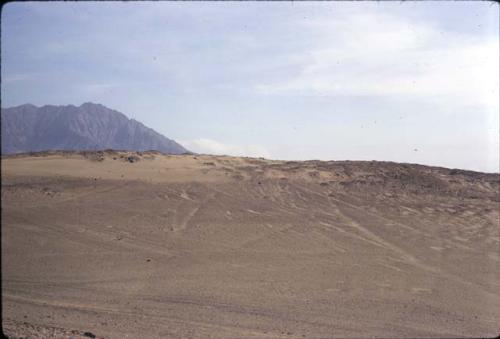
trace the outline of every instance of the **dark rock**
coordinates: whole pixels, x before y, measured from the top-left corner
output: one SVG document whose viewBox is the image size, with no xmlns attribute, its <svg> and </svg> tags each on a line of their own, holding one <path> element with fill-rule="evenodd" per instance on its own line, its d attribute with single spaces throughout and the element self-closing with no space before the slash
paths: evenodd
<svg viewBox="0 0 500 339">
<path fill-rule="evenodd" d="M 137 156 L 132 155 L 130 156 L 129 156 L 126 158 L 128 162 L 133 163 L 138 161 L 141 159 Z"/>
</svg>

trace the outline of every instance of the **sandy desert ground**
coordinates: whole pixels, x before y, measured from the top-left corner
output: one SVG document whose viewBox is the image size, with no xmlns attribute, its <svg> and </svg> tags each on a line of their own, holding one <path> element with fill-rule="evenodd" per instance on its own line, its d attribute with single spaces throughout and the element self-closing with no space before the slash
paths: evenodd
<svg viewBox="0 0 500 339">
<path fill-rule="evenodd" d="M 11 337 L 206 338 L 465 337 L 494 337 L 500 333 L 500 175 L 385 162 L 289 162 L 237 157 L 190 155 L 170 156 L 153 153 L 107 152 L 82 153 L 60 152 L 2 157 L 2 198 L 2 316 L 4 332 Z"/>
</svg>

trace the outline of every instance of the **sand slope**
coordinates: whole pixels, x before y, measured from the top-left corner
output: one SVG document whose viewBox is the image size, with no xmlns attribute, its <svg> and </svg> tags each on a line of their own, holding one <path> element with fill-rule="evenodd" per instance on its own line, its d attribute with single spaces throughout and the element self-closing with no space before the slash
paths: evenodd
<svg viewBox="0 0 500 339">
<path fill-rule="evenodd" d="M 56 329 L 43 333 L 61 337 L 71 330 L 112 338 L 208 338 L 431 337 L 478 337 L 500 335 L 500 175 L 382 162 L 286 162 L 217 156 L 167 156 L 152 152 L 138 154 L 125 152 L 73 153 L 55 152 L 2 158 L 2 298 L 4 331 L 15 336 L 35 329 Z"/>
</svg>

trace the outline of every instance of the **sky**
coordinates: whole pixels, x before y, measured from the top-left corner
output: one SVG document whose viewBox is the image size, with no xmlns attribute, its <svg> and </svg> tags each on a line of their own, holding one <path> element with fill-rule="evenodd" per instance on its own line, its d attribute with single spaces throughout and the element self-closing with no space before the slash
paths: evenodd
<svg viewBox="0 0 500 339">
<path fill-rule="evenodd" d="M 372 160 L 406 162 L 499 173 L 500 154 L 499 125 L 499 6 L 496 2 L 466 1 L 380 2 L 376 1 L 296 2 L 10 2 L 2 8 L 1 33 L 1 90 L 2 108 L 29 103 L 37 105 L 79 105 L 85 102 L 101 103 L 143 123 L 195 152 L 294 160 Z"/>
</svg>

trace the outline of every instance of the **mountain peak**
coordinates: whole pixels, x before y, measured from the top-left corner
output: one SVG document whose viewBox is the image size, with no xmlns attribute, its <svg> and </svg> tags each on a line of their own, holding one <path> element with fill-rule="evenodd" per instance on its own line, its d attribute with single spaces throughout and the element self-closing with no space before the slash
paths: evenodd
<svg viewBox="0 0 500 339">
<path fill-rule="evenodd" d="M 35 105 L 30 103 L 25 103 L 27 104 L 23 104 L 16 107 L 23 108 L 39 108 Z"/>
<path fill-rule="evenodd" d="M 93 107 L 106 108 L 108 108 L 103 105 L 98 103 L 89 102 L 85 102 L 80 105 L 81 108 L 89 107 Z"/>
<path fill-rule="evenodd" d="M 2 109 L 2 154 L 50 150 L 87 150 L 114 149 L 136 151 L 156 150 L 164 153 L 177 154 L 188 152 L 184 147 L 137 121 L 130 119 L 120 112 L 108 108 L 101 104 L 89 102 L 85 102 L 78 107 L 73 105 L 59 106 L 48 105 L 39 107 L 29 104 Z"/>
</svg>

